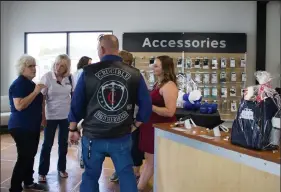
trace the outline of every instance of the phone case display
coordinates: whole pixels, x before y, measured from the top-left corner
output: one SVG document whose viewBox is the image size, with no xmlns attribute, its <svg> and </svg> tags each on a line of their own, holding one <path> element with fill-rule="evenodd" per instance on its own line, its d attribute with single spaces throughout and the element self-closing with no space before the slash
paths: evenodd
<svg viewBox="0 0 281 192">
<path fill-rule="evenodd" d="M 222 87 L 221 90 L 221 97 L 223 98 L 227 98 L 227 87 Z"/>
<path fill-rule="evenodd" d="M 219 112 L 220 112 L 222 119 L 235 119 L 235 112 L 241 99 L 241 90 L 246 84 L 246 64 L 247 58 L 245 53 L 209 53 L 177 52 L 146 52 L 148 53 L 140 52 L 137 53 L 132 53 L 135 58 L 136 68 L 140 69 L 142 74 L 145 74 L 150 86 L 155 84 L 156 80 L 156 76 L 154 76 L 151 66 L 155 62 L 155 58 L 162 55 L 168 55 L 173 59 L 178 85 L 178 89 L 184 92 L 191 91 L 189 87 L 194 84 L 196 85 L 196 89 L 200 91 L 202 95 L 202 101 L 207 100 L 210 104 L 216 99 Z M 235 108 L 235 103 L 236 101 L 237 107 Z"/>
<path fill-rule="evenodd" d="M 210 96 L 210 88 L 208 87 L 204 87 L 203 92 L 203 94 L 205 98 L 209 98 Z"/>
<path fill-rule="evenodd" d="M 185 68 L 187 69 L 191 69 L 192 67 L 192 59 L 189 57 L 187 57 L 185 61 Z"/>
<path fill-rule="evenodd" d="M 211 83 L 214 84 L 218 83 L 218 80 L 217 73 L 215 72 L 211 74 Z"/>
<path fill-rule="evenodd" d="M 202 83 L 202 75 L 200 73 L 196 73 L 195 76 L 194 81 L 197 83 Z"/>
<path fill-rule="evenodd" d="M 225 83 L 227 80 L 227 75 L 225 71 L 224 71 L 220 73 L 220 81 L 221 83 Z"/>
<path fill-rule="evenodd" d="M 221 68 L 223 69 L 227 67 L 227 59 L 225 58 L 221 58 Z"/>
<path fill-rule="evenodd" d="M 216 57 L 215 56 L 212 60 L 212 69 L 218 69 L 218 61 Z"/>
<path fill-rule="evenodd" d="M 186 79 L 185 74 L 181 73 L 178 73 L 177 77 L 178 87 L 180 90 L 185 90 L 186 84 Z"/>
<path fill-rule="evenodd" d="M 234 58 L 230 58 L 230 66 L 231 68 L 235 68 L 236 66 L 236 62 Z"/>
<path fill-rule="evenodd" d="M 209 69 L 209 61 L 207 57 L 204 57 L 203 62 L 203 69 Z"/>
<path fill-rule="evenodd" d="M 231 80 L 232 82 L 236 82 L 237 78 L 236 77 L 236 73 L 235 72 L 231 72 Z"/>
<path fill-rule="evenodd" d="M 241 58 L 240 62 L 241 60 L 240 66 L 242 67 L 246 67 L 246 60 L 244 58 Z"/>
<path fill-rule="evenodd" d="M 241 75 L 242 79 L 242 82 L 246 82 L 247 78 L 246 77 L 246 73 L 244 72 L 242 72 L 242 77 Z"/>
<path fill-rule="evenodd" d="M 232 86 L 230 89 L 230 96 L 236 96 L 236 87 Z"/>
<path fill-rule="evenodd" d="M 231 101 L 231 112 L 237 112 L 237 102 L 238 101 L 235 100 Z"/>
<path fill-rule="evenodd" d="M 200 59 L 198 56 L 195 60 L 194 64 L 194 68 L 200 69 L 201 67 L 200 63 Z"/>
<path fill-rule="evenodd" d="M 205 84 L 209 84 L 210 82 L 210 74 L 208 73 L 204 74 L 203 75 L 203 83 Z"/>
</svg>

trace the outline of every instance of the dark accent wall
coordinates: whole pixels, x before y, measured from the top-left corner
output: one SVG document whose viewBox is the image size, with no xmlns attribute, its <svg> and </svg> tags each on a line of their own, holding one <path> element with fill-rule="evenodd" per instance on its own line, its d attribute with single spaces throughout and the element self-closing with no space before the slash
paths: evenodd
<svg viewBox="0 0 281 192">
<path fill-rule="evenodd" d="M 266 19 L 267 5 L 268 1 L 257 1 L 257 19 L 256 38 L 256 71 L 259 70 L 265 70 L 266 68 Z"/>
</svg>

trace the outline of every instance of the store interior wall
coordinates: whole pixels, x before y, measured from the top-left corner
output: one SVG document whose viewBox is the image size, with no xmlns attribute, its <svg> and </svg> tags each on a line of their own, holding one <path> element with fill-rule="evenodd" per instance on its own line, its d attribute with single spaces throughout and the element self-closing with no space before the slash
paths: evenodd
<svg viewBox="0 0 281 192">
<path fill-rule="evenodd" d="M 267 21 L 266 42 L 266 70 L 272 74 L 275 77 L 272 82 L 272 86 L 275 88 L 276 87 L 280 87 L 280 80 L 281 82 L 280 76 L 281 72 L 280 51 L 280 37 L 281 9 L 281 2 L 279 1 L 270 1 L 267 5 Z"/>
<path fill-rule="evenodd" d="M 254 84 L 255 57 L 256 45 L 256 1 L 233 1 L 214 2 L 208 1 L 204 2 L 200 1 L 172 2 L 173 1 L 157 2 L 158 1 L 146 2 L 137 1 L 131 2 L 106 2 L 90 1 L 86 2 L 70 1 L 66 2 L 60 1 L 45 2 L 33 1 L 19 1 L 11 2 L 5 1 L 1 10 L 1 70 L 1 95 L 7 95 L 9 87 L 11 83 L 17 76 L 15 69 L 15 63 L 24 51 L 24 32 L 64 31 L 97 30 L 113 30 L 113 33 L 119 38 L 122 48 L 122 36 L 123 32 L 235 32 L 247 33 L 247 61 L 248 85 Z"/>
</svg>

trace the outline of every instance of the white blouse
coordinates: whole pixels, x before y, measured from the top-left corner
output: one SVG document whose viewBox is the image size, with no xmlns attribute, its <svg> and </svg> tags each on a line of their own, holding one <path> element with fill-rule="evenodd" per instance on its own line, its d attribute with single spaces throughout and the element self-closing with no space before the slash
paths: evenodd
<svg viewBox="0 0 281 192">
<path fill-rule="evenodd" d="M 68 116 L 70 109 L 71 98 L 70 94 L 73 89 L 69 80 L 69 76 L 62 79 L 61 84 L 58 83 L 54 72 L 49 71 L 51 72 L 48 72 L 42 77 L 40 82 L 44 84 L 47 87 L 42 90 L 42 94 L 46 96 L 46 104 L 45 108 L 46 118 L 48 120 L 59 120 L 68 118 Z M 74 84 L 74 80 L 72 75 L 72 84 Z"/>
</svg>

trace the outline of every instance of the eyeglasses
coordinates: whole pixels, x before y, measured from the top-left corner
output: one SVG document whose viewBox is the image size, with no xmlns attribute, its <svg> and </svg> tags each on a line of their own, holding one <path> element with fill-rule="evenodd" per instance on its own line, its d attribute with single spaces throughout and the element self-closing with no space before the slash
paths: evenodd
<svg viewBox="0 0 281 192">
<path fill-rule="evenodd" d="M 36 68 L 37 65 L 30 65 L 28 66 L 26 67 L 28 68 Z"/>
</svg>

